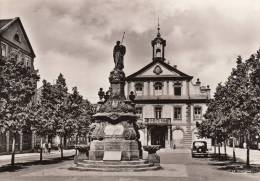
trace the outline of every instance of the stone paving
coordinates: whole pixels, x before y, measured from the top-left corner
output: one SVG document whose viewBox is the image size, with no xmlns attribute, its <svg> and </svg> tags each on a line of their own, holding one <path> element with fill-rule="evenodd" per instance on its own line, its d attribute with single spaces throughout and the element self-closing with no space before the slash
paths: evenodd
<svg viewBox="0 0 260 181">
<path fill-rule="evenodd" d="M 260 150 L 250 150 L 250 164 L 255 164 L 260 165 Z M 236 157 L 242 160 L 242 161 L 246 162 L 246 156 L 247 156 L 246 154 L 247 150 L 242 148 L 235 148 Z M 227 155 L 231 157 L 233 156 L 233 148 L 231 147 L 227 147 Z M 221 147 L 221 153 L 224 153 L 224 147 Z M 212 154 L 214 151 L 214 149 L 212 149 L 211 152 Z M 218 153 L 218 148 L 216 150 Z"/>
<path fill-rule="evenodd" d="M 186 166 L 182 164 L 161 164 L 162 168 L 163 169 L 158 170 L 139 172 L 103 172 L 83 171 L 77 171 L 69 170 L 68 168 L 73 165 L 69 164 L 68 164 L 61 167 L 59 167 L 48 169 L 40 170 L 40 171 L 27 174 L 21 176 L 30 176 L 28 177 L 35 176 L 61 176 L 59 175 L 66 176 L 140 176 L 145 177 L 149 176 L 164 177 L 188 177 Z"/>
<path fill-rule="evenodd" d="M 39 161 L 40 153 L 18 153 L 20 154 L 15 154 L 15 162 L 18 163 L 23 163 L 35 161 Z M 51 151 L 51 153 L 43 153 L 43 160 L 46 160 L 60 157 L 61 152 L 54 150 L 56 151 Z M 0 167 L 5 165 L 10 164 L 11 160 L 11 155 L 1 155 L 0 158 Z M 75 150 L 73 149 L 69 150 L 64 150 L 63 153 L 64 157 L 69 156 L 71 156 L 75 154 Z"/>
</svg>

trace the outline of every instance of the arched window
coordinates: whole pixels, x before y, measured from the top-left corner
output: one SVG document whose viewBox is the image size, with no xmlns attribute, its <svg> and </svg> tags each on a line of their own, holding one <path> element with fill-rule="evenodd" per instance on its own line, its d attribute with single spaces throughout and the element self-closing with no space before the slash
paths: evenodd
<svg viewBox="0 0 260 181">
<path fill-rule="evenodd" d="M 158 47 L 156 50 L 156 57 L 161 57 L 161 51 Z"/>
<path fill-rule="evenodd" d="M 141 83 L 136 83 L 135 86 L 135 92 L 137 96 L 142 96 L 143 94 L 143 84 Z"/>
<path fill-rule="evenodd" d="M 155 82 L 154 85 L 155 95 L 158 96 L 162 95 L 162 86 L 163 86 L 161 82 Z"/>
</svg>

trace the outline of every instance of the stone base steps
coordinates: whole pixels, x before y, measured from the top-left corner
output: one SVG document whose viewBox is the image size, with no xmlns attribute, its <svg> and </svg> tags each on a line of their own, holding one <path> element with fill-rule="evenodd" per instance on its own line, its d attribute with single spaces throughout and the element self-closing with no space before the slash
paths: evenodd
<svg viewBox="0 0 260 181">
<path fill-rule="evenodd" d="M 137 171 L 156 170 L 161 168 L 160 166 L 156 166 L 152 163 L 150 163 L 146 160 L 125 161 L 103 161 L 85 160 L 79 160 L 78 163 L 69 168 L 70 170 L 89 171 L 97 171 L 116 172 L 122 172 Z"/>
<path fill-rule="evenodd" d="M 98 164 L 92 164 L 78 163 L 77 165 L 78 167 L 93 168 L 144 168 L 153 166 L 153 164 L 147 164 L 131 165 L 133 164 L 125 165 L 127 164 L 123 165 L 117 164 L 118 165 L 114 165 L 102 164 L 104 165 Z"/>
<path fill-rule="evenodd" d="M 158 170 L 162 168 L 159 166 L 155 166 L 140 168 L 92 168 L 76 166 L 76 165 L 74 166 L 69 168 L 69 170 L 85 171 L 89 171 L 104 172 L 139 172 L 153 170 Z"/>
<path fill-rule="evenodd" d="M 100 160 L 102 161 L 88 160 L 80 160 L 81 163 L 89 164 L 104 165 L 121 165 L 119 166 L 126 165 L 134 165 L 147 164 L 149 163 L 148 160 L 141 160 L 125 161 L 106 161 Z"/>
</svg>

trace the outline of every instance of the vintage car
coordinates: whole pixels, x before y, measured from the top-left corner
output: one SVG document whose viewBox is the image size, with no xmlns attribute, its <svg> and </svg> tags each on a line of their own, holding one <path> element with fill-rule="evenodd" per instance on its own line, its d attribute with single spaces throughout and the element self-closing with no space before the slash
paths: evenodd
<svg viewBox="0 0 260 181">
<path fill-rule="evenodd" d="M 192 157 L 200 156 L 207 157 L 208 157 L 208 155 L 207 142 L 205 141 L 194 141 L 192 145 L 191 152 Z"/>
</svg>

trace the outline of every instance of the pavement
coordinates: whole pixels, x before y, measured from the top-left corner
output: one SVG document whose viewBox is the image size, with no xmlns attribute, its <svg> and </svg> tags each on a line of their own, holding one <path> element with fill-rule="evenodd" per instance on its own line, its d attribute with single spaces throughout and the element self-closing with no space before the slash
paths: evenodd
<svg viewBox="0 0 260 181">
<path fill-rule="evenodd" d="M 260 150 L 250 150 L 250 164 L 253 164 L 260 165 Z M 248 149 L 240 148 L 235 148 L 236 158 L 237 158 L 243 161 L 244 162 L 246 162 L 247 152 L 246 154 L 247 150 Z M 233 148 L 231 147 L 227 147 L 227 154 L 229 157 L 233 157 Z M 224 153 L 224 147 L 221 147 L 221 153 Z M 212 148 L 211 153 L 215 152 L 214 151 Z M 218 148 L 216 148 L 217 154 L 218 152 Z"/>
<path fill-rule="evenodd" d="M 22 165 L 14 171 L 8 171 L 0 172 L 0 181 L 30 181 L 34 180 L 41 181 L 86 181 L 128 181 L 153 180 L 176 181 L 234 181 L 260 181 L 260 171 L 257 173 L 246 173 L 248 172 L 235 173 L 226 168 L 225 162 L 215 160 L 211 158 L 191 158 L 190 150 L 175 149 L 177 150 L 161 150 L 157 153 L 160 155 L 162 169 L 160 170 L 137 172 L 104 172 L 82 171 L 69 170 L 68 168 L 72 166 L 73 162 L 73 158 L 65 160 L 60 160 L 57 162 L 49 162 L 46 164 L 38 164 Z"/>
<path fill-rule="evenodd" d="M 21 164 L 22 163 L 34 162 L 39 161 L 40 157 L 40 153 L 18 153 L 20 154 L 15 154 L 15 163 Z M 43 160 L 50 160 L 55 158 L 59 158 L 61 155 L 61 153 L 59 151 L 55 150 L 56 151 L 51 151 L 51 153 L 43 153 Z M 0 158 L 0 167 L 6 166 L 6 165 L 10 164 L 11 160 L 11 155 L 1 155 Z M 69 150 L 63 150 L 63 154 L 65 158 L 66 157 L 71 156 L 75 154 L 75 150 L 73 149 Z"/>
</svg>

